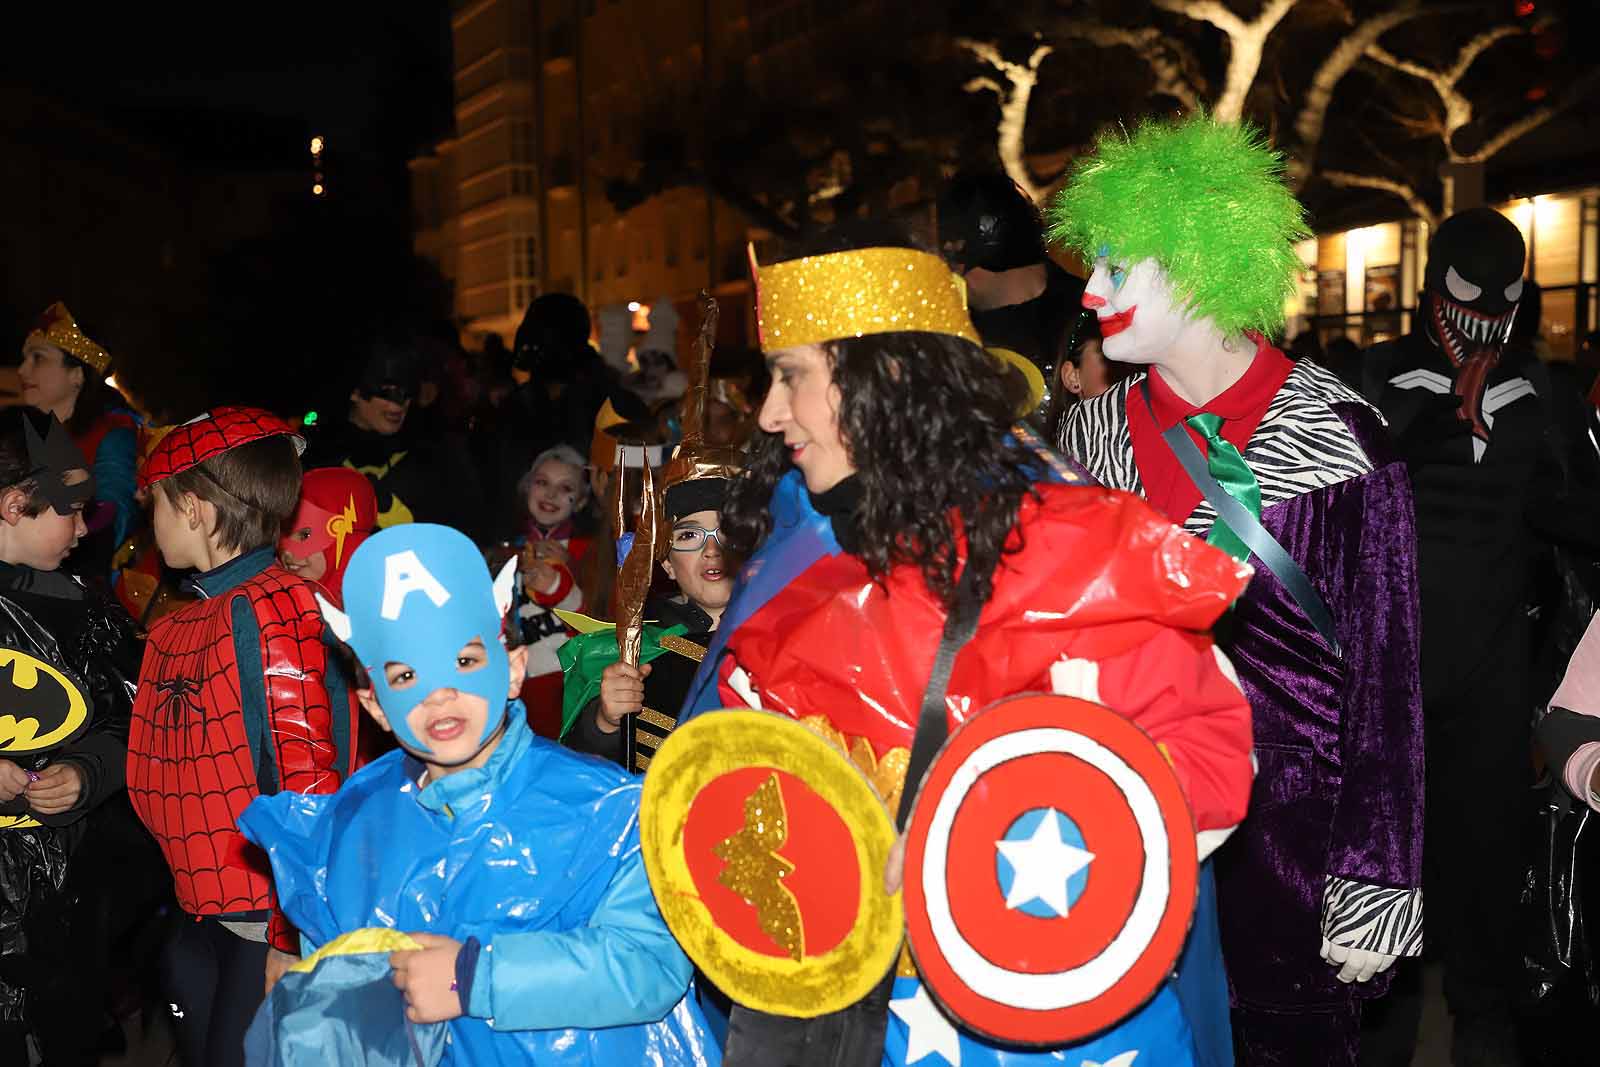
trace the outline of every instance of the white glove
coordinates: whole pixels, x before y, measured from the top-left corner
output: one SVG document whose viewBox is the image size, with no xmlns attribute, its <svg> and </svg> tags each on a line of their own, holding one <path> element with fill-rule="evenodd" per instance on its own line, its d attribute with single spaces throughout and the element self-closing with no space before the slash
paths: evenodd
<svg viewBox="0 0 1600 1067">
<path fill-rule="evenodd" d="M 1346 983 L 1365 983 L 1375 976 L 1388 970 L 1399 957 L 1389 954 L 1337 945 L 1323 937 L 1321 955 L 1328 964 L 1340 967 L 1337 976 L 1340 981 Z"/>
</svg>

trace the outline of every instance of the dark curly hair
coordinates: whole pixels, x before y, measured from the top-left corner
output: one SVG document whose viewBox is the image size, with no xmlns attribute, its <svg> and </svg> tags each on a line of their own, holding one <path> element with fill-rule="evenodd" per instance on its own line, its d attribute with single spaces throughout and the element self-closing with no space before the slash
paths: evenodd
<svg viewBox="0 0 1600 1067">
<path fill-rule="evenodd" d="M 1020 503 L 1041 475 L 1038 459 L 1009 432 L 1012 419 L 999 364 L 977 345 L 947 334 L 906 331 L 832 341 L 824 345 L 840 395 L 839 430 L 862 487 L 857 520 L 861 556 L 874 580 L 881 581 L 896 564 L 917 565 L 929 589 L 950 608 L 956 599 L 958 545 L 964 537 L 969 560 L 984 577 L 976 591 L 983 597 L 1013 527 Z M 735 552 L 748 557 L 769 534 L 772 522 L 768 505 L 775 487 L 793 466 L 781 435 L 757 431 L 744 475 L 732 486 L 721 522 Z M 825 232 L 789 258 L 867 247 L 920 247 L 897 228 L 857 225 Z M 952 520 L 952 512 L 960 513 L 960 529 Z"/>
</svg>

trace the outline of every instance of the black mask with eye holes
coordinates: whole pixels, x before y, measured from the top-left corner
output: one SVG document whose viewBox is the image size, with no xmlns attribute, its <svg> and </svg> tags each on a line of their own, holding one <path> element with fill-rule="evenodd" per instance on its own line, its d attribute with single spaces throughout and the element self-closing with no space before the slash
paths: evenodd
<svg viewBox="0 0 1600 1067">
<path fill-rule="evenodd" d="M 47 425 L 42 437 L 35 423 L 38 413 L 29 413 L 23 420 L 30 469 L 26 477 L 35 480 L 38 495 L 55 511 L 63 517 L 71 515 L 78 506 L 87 504 L 94 496 L 96 484 L 92 474 L 69 483 L 68 475 L 75 471 L 87 475 L 89 465 L 64 426 L 53 414 L 44 415 Z"/>
<path fill-rule="evenodd" d="M 1526 245 L 1516 225 L 1492 208 L 1473 208 L 1445 219 L 1429 243 L 1425 282 L 1427 335 L 1459 367 L 1476 353 L 1499 352 L 1509 337 L 1522 292 Z"/>
</svg>

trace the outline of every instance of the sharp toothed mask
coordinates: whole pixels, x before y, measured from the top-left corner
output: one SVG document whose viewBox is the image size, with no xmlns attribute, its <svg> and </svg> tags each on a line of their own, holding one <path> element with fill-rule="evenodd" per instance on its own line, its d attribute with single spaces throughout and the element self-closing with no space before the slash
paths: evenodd
<svg viewBox="0 0 1600 1067">
<path fill-rule="evenodd" d="M 1459 213 L 1444 222 L 1430 242 L 1425 286 L 1427 335 L 1458 368 L 1464 366 L 1476 356 L 1498 356 L 1510 335 L 1522 294 L 1525 247 L 1521 234 L 1513 223 L 1492 209 L 1480 208 Z"/>
</svg>

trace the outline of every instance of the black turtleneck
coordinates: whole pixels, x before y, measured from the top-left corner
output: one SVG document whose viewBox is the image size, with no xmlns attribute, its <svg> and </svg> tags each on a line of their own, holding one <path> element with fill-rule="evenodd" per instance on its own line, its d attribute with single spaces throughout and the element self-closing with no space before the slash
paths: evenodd
<svg viewBox="0 0 1600 1067">
<path fill-rule="evenodd" d="M 853 473 L 822 493 L 808 493 L 812 506 L 821 514 L 829 518 L 837 541 L 845 552 L 855 555 L 860 555 L 861 541 L 859 528 L 856 518 L 862 501 L 863 491 L 859 475 Z"/>
</svg>

